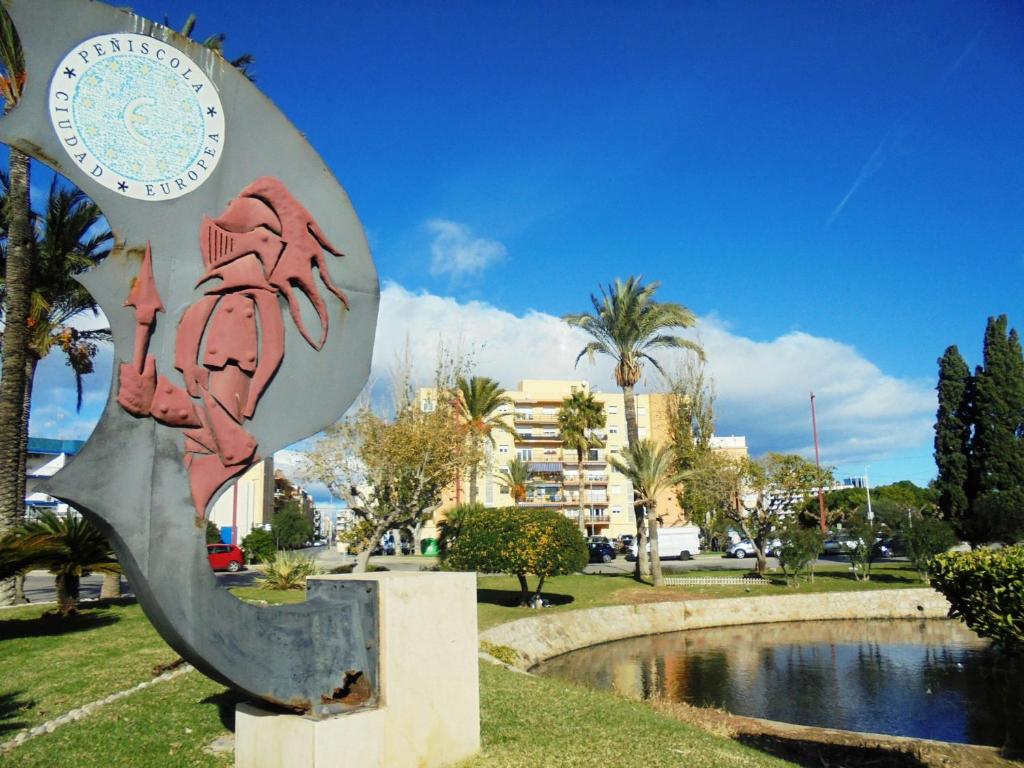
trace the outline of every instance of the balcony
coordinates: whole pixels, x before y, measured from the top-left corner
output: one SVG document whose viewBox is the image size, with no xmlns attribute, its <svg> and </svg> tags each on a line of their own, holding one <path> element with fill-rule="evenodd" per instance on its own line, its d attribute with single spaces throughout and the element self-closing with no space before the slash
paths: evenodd
<svg viewBox="0 0 1024 768">
<path fill-rule="evenodd" d="M 578 465 L 577 458 L 574 452 L 566 451 L 563 454 L 563 463 L 567 465 Z M 606 465 L 608 460 L 599 454 L 597 459 L 584 457 L 584 465 Z"/>
<path fill-rule="evenodd" d="M 587 485 L 606 485 L 609 481 L 609 475 L 602 473 L 586 474 L 584 481 Z M 567 486 L 576 486 L 580 483 L 578 474 L 566 475 L 563 482 Z"/>
<path fill-rule="evenodd" d="M 515 440 L 518 442 L 530 442 L 534 443 L 545 442 L 549 442 L 561 443 L 561 438 L 556 430 L 554 435 L 533 432 L 526 434 L 517 431 Z"/>
</svg>

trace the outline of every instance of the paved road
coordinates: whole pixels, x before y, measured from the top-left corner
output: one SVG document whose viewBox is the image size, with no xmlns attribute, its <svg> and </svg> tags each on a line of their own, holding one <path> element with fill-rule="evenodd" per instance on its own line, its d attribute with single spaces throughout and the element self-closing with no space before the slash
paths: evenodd
<svg viewBox="0 0 1024 768">
<path fill-rule="evenodd" d="M 716 553 L 704 553 L 689 561 L 680 561 L 673 559 L 663 559 L 663 568 L 667 571 L 682 571 L 698 569 L 752 570 L 757 560 L 751 557 L 741 559 L 727 558 Z M 55 601 L 54 577 L 45 571 L 33 571 L 26 576 L 25 594 L 32 603 Z M 396 571 L 418 571 L 436 564 L 437 559 L 432 557 L 395 555 L 372 557 L 370 563 Z M 334 547 L 316 547 L 301 551 L 314 557 L 323 569 L 329 570 L 340 565 L 354 564 L 355 556 L 338 554 Z M 259 567 L 254 567 L 235 573 L 219 572 L 215 574 L 220 585 L 226 588 L 252 585 L 259 574 Z M 634 564 L 620 555 L 613 561 L 607 564 L 590 564 L 584 572 L 599 574 L 629 574 L 633 572 Z M 98 598 L 102 582 L 102 575 L 84 576 L 81 582 L 81 595 L 83 599 Z M 817 561 L 817 565 L 836 565 L 849 564 L 846 556 L 823 556 Z M 131 593 L 130 586 L 122 577 L 122 590 L 127 594 Z M 778 568 L 777 559 L 769 557 L 768 568 Z"/>
</svg>

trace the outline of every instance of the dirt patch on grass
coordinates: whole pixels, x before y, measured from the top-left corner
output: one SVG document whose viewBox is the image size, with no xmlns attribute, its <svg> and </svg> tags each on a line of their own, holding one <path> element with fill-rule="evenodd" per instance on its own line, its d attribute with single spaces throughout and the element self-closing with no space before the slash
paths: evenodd
<svg viewBox="0 0 1024 768">
<path fill-rule="evenodd" d="M 997 748 L 907 738 L 796 725 L 734 715 L 719 709 L 694 707 L 684 703 L 661 700 L 650 703 L 660 712 L 720 736 L 727 736 L 741 743 L 803 766 L 842 766 L 852 768 L 1020 768 L 1024 763 L 1005 758 Z"/>
</svg>

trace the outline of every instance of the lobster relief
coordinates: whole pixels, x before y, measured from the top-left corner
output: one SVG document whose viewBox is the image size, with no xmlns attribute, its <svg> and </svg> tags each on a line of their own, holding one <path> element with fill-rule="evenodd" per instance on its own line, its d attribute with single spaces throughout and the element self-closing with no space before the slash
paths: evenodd
<svg viewBox="0 0 1024 768">
<path fill-rule="evenodd" d="M 175 339 L 174 366 L 184 378 L 181 387 L 157 370 L 155 357 L 147 353 L 157 313 L 165 311 L 153 279 L 151 251 L 148 244 L 141 269 L 124 304 L 135 309 L 136 326 L 133 360 L 120 366 L 118 402 L 125 411 L 139 418 L 150 417 L 163 424 L 184 429 L 184 458 L 197 519 L 204 518 L 208 504 L 219 488 L 257 461 L 257 440 L 245 428 L 284 357 L 285 331 L 280 297 L 286 300 L 293 321 L 308 345 L 320 351 L 329 331 L 328 313 L 312 271 L 316 266 L 321 283 L 349 309 L 346 294 L 332 283 L 324 255 L 343 256 L 328 241 L 313 218 L 278 179 L 263 176 L 246 187 L 215 220 L 204 215 L 198 236 L 205 270 L 196 287 L 204 287 L 203 295 L 183 313 Z M 311 334 L 303 319 L 296 290 L 308 298 L 319 320 L 319 334 Z"/>
</svg>

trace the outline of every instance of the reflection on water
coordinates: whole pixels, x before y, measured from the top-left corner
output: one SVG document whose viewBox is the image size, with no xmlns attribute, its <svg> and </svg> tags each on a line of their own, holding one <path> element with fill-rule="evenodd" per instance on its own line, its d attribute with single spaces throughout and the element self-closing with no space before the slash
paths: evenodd
<svg viewBox="0 0 1024 768">
<path fill-rule="evenodd" d="M 858 620 L 852 621 L 801 622 L 694 630 L 615 642 L 573 652 L 541 664 L 536 671 L 637 698 L 660 696 L 701 706 L 720 707 L 737 714 L 802 724 L 980 744 L 1002 745 L 1024 710 L 1024 665 L 1003 658 L 959 622 L 944 620 L 900 621 Z"/>
</svg>

